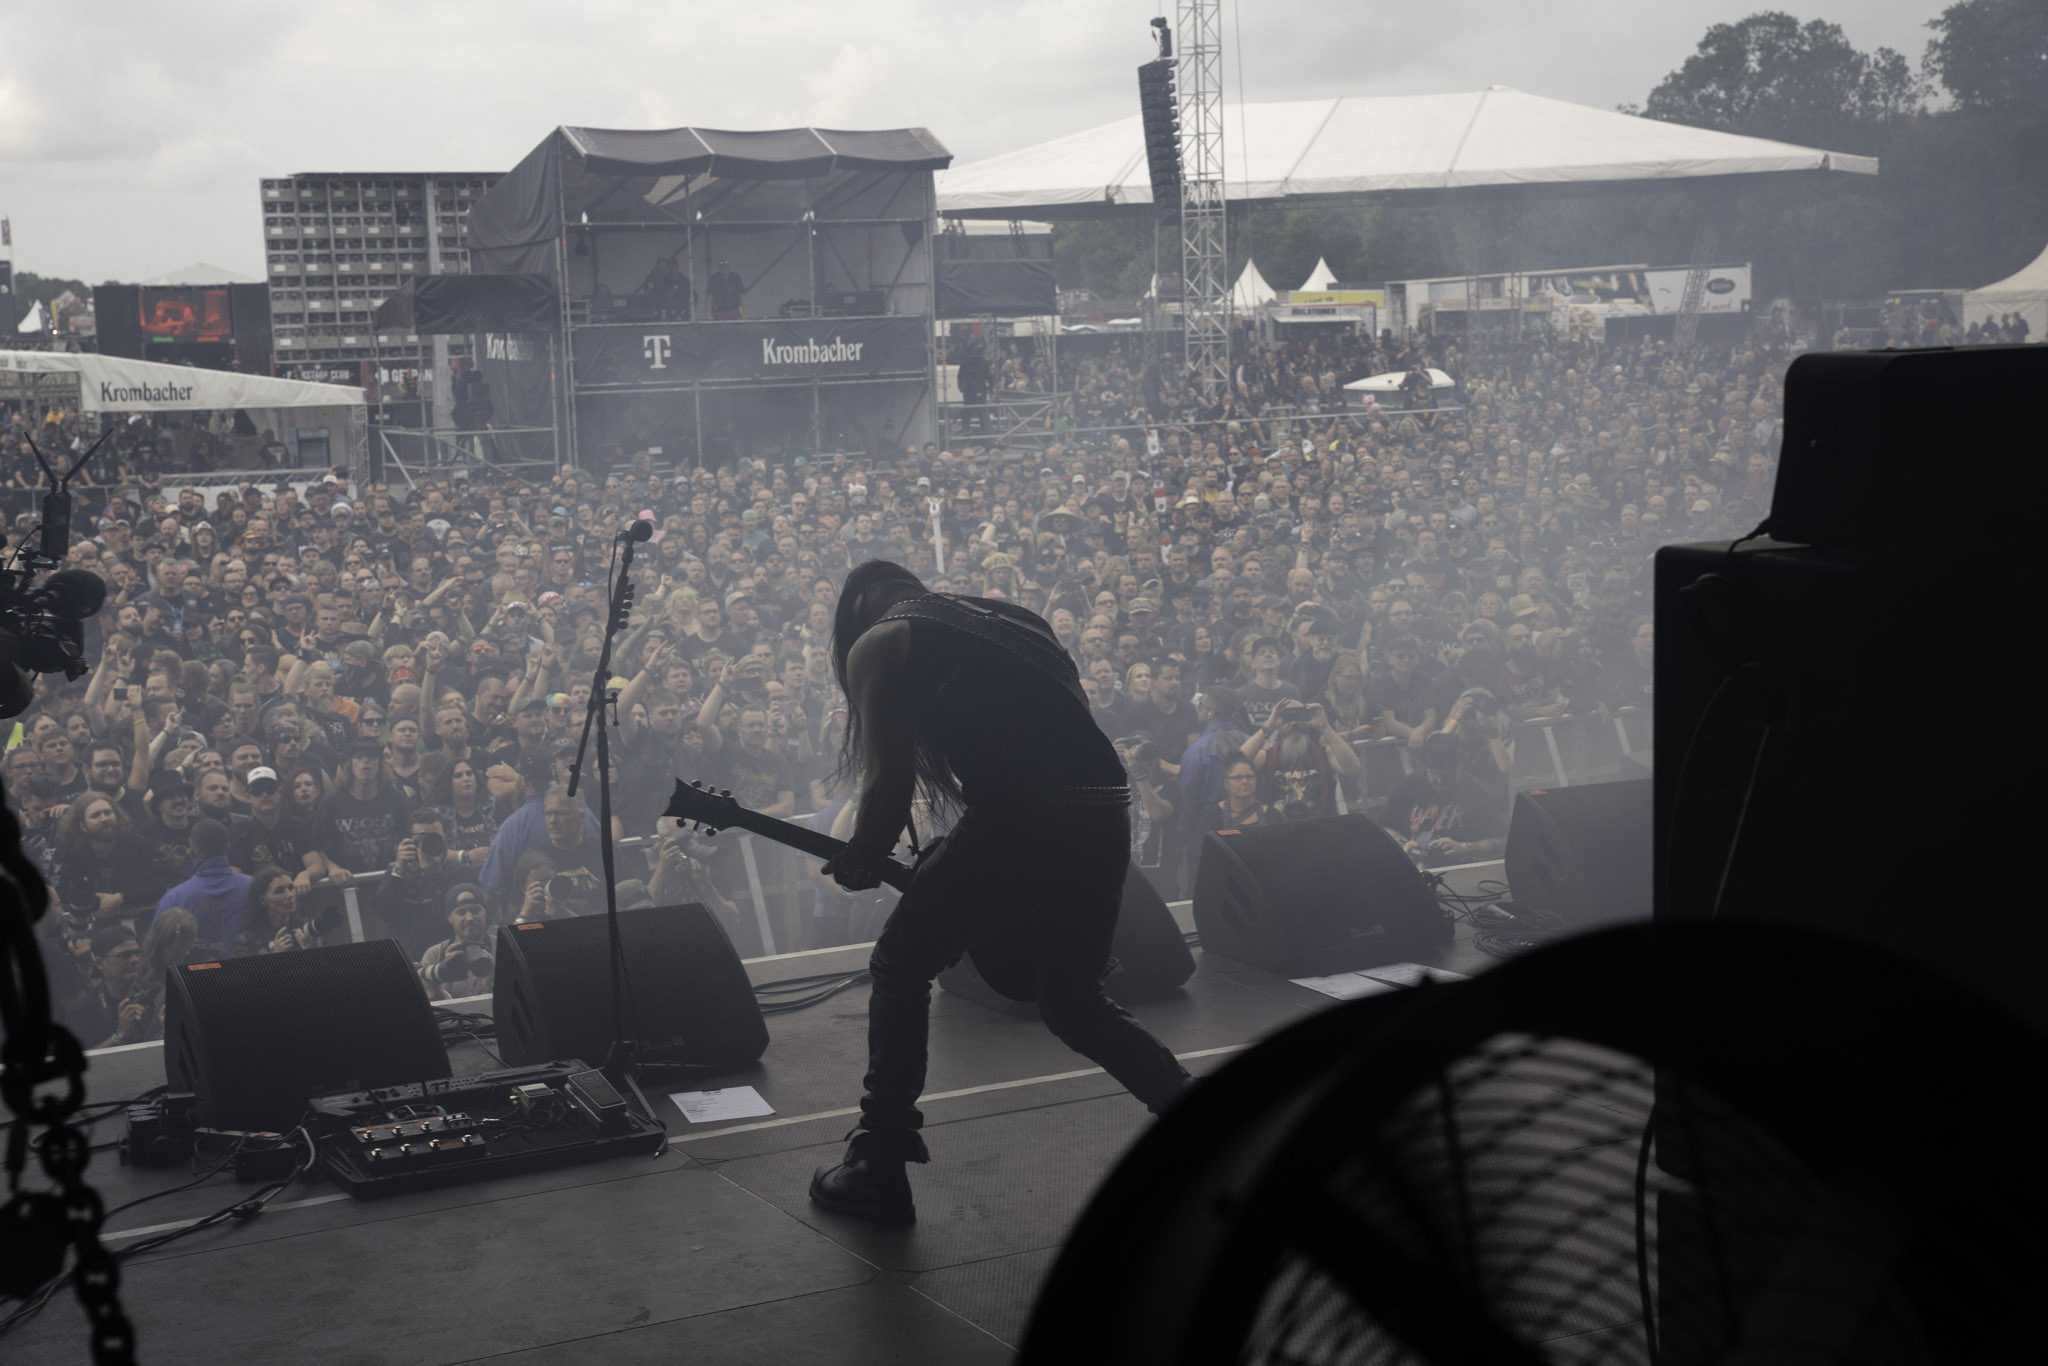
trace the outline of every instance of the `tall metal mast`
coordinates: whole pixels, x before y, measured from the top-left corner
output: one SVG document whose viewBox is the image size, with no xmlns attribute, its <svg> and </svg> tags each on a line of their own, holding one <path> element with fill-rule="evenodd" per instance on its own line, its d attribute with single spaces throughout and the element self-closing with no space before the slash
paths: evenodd
<svg viewBox="0 0 2048 1366">
<path fill-rule="evenodd" d="M 1182 295 L 1185 362 L 1194 387 L 1208 396 L 1229 392 L 1231 371 L 1229 351 L 1231 326 L 1226 221 L 1221 19 L 1221 0 L 1177 0 L 1178 86 L 1183 164 L 1181 211 L 1182 245 Z"/>
</svg>

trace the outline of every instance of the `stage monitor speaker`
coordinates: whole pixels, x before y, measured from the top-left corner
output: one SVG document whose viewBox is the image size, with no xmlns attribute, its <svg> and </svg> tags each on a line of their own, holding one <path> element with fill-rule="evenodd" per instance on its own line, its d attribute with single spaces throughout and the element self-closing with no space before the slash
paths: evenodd
<svg viewBox="0 0 2048 1366">
<path fill-rule="evenodd" d="M 194 1092 L 199 1121 L 212 1127 L 285 1131 L 299 1123 L 309 1097 L 450 1077 L 450 1063 L 414 967 L 395 940 L 381 939 L 298 951 L 180 965 L 167 974 L 164 1072 L 172 1090 Z"/>
<path fill-rule="evenodd" d="M 769 1043 L 767 1027 L 746 972 L 723 926 L 704 905 L 694 903 L 621 911 L 618 919 L 630 990 L 628 1023 L 647 1061 L 733 1067 L 758 1061 Z M 571 1057 L 602 1064 L 613 1040 L 613 1002 L 608 929 L 603 914 L 499 927 L 493 1005 L 501 1056 L 511 1067 Z"/>
<path fill-rule="evenodd" d="M 1653 900 L 1653 782 L 1647 778 L 1526 791 L 1516 796 L 1505 850 L 1504 871 L 1514 901 L 1520 906 L 1552 912 L 1574 927 L 1650 918 Z"/>
<path fill-rule="evenodd" d="M 1386 831 L 1362 813 L 1210 833 L 1203 838 L 1192 910 L 1203 950 L 1290 977 L 1328 975 L 1412 959 L 1450 942 L 1451 924 L 1419 870 Z"/>
<path fill-rule="evenodd" d="M 1157 999 L 1181 987 L 1194 972 L 1195 961 L 1179 926 L 1158 890 L 1134 863 L 1127 870 L 1111 952 L 1114 964 L 1103 985 L 1107 996 L 1120 1003 Z M 1036 1003 L 1012 1001 L 986 983 L 968 956 L 940 973 L 937 984 L 948 991 L 1000 1011 L 1024 1018 L 1038 1017 Z"/>
</svg>

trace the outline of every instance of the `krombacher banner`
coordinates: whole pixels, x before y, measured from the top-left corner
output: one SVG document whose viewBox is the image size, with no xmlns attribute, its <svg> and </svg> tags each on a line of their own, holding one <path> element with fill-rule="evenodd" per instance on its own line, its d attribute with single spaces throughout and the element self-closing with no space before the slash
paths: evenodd
<svg viewBox="0 0 2048 1366">
<path fill-rule="evenodd" d="M 582 388 L 680 385 L 693 382 L 726 383 L 921 375 L 926 372 L 925 323 L 919 316 L 857 319 L 822 318 L 720 322 L 693 325 L 607 324 L 579 328 L 573 333 L 575 383 Z"/>
</svg>

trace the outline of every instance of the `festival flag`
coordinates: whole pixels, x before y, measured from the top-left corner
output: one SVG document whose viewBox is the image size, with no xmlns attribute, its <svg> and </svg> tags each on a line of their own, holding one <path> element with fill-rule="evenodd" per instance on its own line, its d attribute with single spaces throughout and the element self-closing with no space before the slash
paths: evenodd
<svg viewBox="0 0 2048 1366">
<path fill-rule="evenodd" d="M 11 247 L 11 219 L 5 218 L 0 218 L 0 246 L 6 246 Z"/>
</svg>

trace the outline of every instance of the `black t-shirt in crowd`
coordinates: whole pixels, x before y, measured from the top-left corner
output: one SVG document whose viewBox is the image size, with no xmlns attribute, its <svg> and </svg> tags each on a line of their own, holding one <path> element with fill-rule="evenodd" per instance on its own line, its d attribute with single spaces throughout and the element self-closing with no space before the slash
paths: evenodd
<svg viewBox="0 0 2048 1366">
<path fill-rule="evenodd" d="M 369 799 L 359 799 L 345 789 L 338 789 L 323 799 L 314 820 L 316 845 L 325 856 L 354 871 L 386 868 L 395 858 L 397 845 L 410 805 L 400 793 L 386 790 Z"/>
<path fill-rule="evenodd" d="M 1420 724 L 1428 707 L 1428 699 L 1431 680 L 1418 669 L 1405 684 L 1398 681 L 1390 671 L 1374 673 L 1370 678 L 1367 691 L 1367 711 L 1375 717 L 1392 710 L 1397 721 L 1410 726 Z"/>
<path fill-rule="evenodd" d="M 739 805 L 753 811 L 775 804 L 783 791 L 794 792 L 796 785 L 790 759 L 772 748 L 766 748 L 758 755 L 749 754 L 741 745 L 729 744 L 719 756 L 719 786 L 730 790 Z"/>
<path fill-rule="evenodd" d="M 296 876 L 304 867 L 303 855 L 317 848 L 311 822 L 280 814 L 275 828 L 262 826 L 252 815 L 235 816 L 229 824 L 229 860 L 232 867 L 246 875 L 264 866 L 276 866 Z"/>
</svg>

